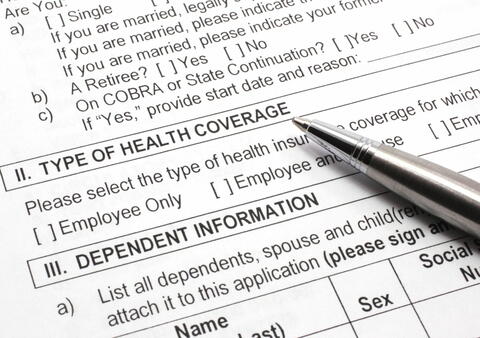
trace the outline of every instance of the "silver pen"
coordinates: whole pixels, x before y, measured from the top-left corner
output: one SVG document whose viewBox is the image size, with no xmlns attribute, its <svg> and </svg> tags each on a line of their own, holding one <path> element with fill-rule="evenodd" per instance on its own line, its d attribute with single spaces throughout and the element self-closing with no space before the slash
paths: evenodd
<svg viewBox="0 0 480 338">
<path fill-rule="evenodd" d="M 371 178 L 402 197 L 412 202 L 431 214 L 436 216 L 474 236 L 480 239 L 480 183 L 441 166 L 381 143 L 317 120 L 312 121 L 302 118 L 294 118 L 293 123 L 306 133 L 309 138 Z"/>
</svg>

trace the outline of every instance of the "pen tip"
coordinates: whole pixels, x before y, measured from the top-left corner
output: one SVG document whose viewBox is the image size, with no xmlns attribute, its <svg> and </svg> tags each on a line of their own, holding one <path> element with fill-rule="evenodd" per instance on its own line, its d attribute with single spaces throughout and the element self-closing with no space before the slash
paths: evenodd
<svg viewBox="0 0 480 338">
<path fill-rule="evenodd" d="M 310 121 L 306 119 L 299 117 L 297 117 L 292 119 L 293 124 L 297 126 L 298 128 L 304 132 L 306 132 L 308 129 L 310 125 Z"/>
</svg>

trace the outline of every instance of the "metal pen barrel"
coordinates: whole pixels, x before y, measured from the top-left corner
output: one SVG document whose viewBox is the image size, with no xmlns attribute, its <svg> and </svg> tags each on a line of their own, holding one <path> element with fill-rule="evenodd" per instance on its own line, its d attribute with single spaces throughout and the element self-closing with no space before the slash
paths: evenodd
<svg viewBox="0 0 480 338">
<path fill-rule="evenodd" d="M 348 131 L 342 130 L 320 121 L 310 121 L 303 119 L 295 119 L 295 124 L 305 131 L 308 137 L 353 166 L 377 182 L 420 207 L 426 211 L 475 236 L 480 238 L 480 183 L 439 165 Z"/>
</svg>

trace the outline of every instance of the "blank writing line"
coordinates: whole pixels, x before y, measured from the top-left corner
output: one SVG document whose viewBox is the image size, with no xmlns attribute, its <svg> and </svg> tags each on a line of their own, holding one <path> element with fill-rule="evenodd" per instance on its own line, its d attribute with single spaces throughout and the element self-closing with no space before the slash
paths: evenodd
<svg viewBox="0 0 480 338">
<path fill-rule="evenodd" d="M 401 52 L 394 54 L 386 56 L 367 61 L 370 63 L 402 55 L 434 47 L 466 39 L 480 35 L 480 33 L 476 33 L 476 34 L 469 35 L 454 39 L 438 43 L 422 47 Z"/>
</svg>

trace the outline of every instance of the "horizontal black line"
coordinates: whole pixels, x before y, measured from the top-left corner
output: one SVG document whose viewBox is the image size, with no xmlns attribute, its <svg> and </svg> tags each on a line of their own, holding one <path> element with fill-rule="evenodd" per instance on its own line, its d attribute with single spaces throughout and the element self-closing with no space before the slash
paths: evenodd
<svg viewBox="0 0 480 338">
<path fill-rule="evenodd" d="M 102 240 L 95 242 L 50 254 L 30 259 L 27 261 L 31 261 L 49 257 L 62 253 L 68 252 L 69 251 L 83 248 L 94 245 L 99 244 L 126 237 L 161 228 L 167 226 L 188 221 L 193 219 L 202 217 L 231 209 L 232 209 L 250 204 L 257 203 L 265 200 L 295 192 L 331 182 L 359 174 L 359 172 L 353 172 L 355 173 L 348 174 L 312 184 L 276 194 L 238 204 L 220 209 L 218 209 L 178 220 L 152 227 L 140 230 L 126 234 Z"/>
<path fill-rule="evenodd" d="M 324 276 L 307 281 L 263 294 L 252 297 L 204 311 L 165 322 L 129 332 L 114 337 L 121 337 L 144 331 L 182 320 L 228 307 L 253 300 L 261 298 L 288 290 L 296 288 L 313 283 L 329 278 L 333 277 L 357 270 L 404 256 L 417 252 L 430 249 L 439 246 L 466 238 L 469 236 L 461 236 L 456 238 L 447 240 L 440 243 L 435 244 L 390 257 L 388 258 L 376 261 L 349 269 L 326 276 Z M 442 295 L 438 295 L 414 302 L 414 304 L 441 296 Z M 382 313 L 368 316 L 364 318 L 354 320 L 351 322 L 354 322 L 381 314 Z M 336 327 L 351 323 L 347 321 L 347 322 L 334 326 Z M 449 292 L 451 293 L 463 289 L 463 288 Z M 329 330 L 328 329 L 323 330 L 321 331 Z M 409 306 L 410 304 L 405 305 Z"/>
<path fill-rule="evenodd" d="M 8 192 L 19 190 L 24 188 L 62 179 L 75 176 L 89 172 L 111 167 L 118 165 L 156 156 L 174 151 L 176 151 L 203 144 L 234 136 L 241 134 L 268 127 L 281 123 L 291 120 L 289 119 L 283 120 L 257 127 L 234 133 L 198 142 L 163 151 L 157 152 L 123 161 L 117 162 L 111 164 L 98 167 L 59 177 L 33 183 L 6 190 Z M 27 161 L 31 160 L 26 160 L 19 163 Z"/>
<path fill-rule="evenodd" d="M 348 324 L 352 324 L 361 321 L 374 317 L 387 313 L 401 309 L 411 306 L 411 305 L 407 300 L 406 304 L 396 306 L 396 307 L 385 310 L 369 315 L 359 318 L 355 319 L 330 327 L 317 331 L 306 334 L 299 337 L 297 338 L 303 338 L 311 336 L 315 334 L 321 333 L 327 331 L 337 328 L 341 326 L 344 326 Z"/>
<path fill-rule="evenodd" d="M 433 154 L 447 150 L 453 149 L 459 147 L 460 147 L 480 141 L 480 138 L 472 140 L 457 144 L 447 147 L 441 149 L 428 152 L 417 156 L 425 156 Z M 475 168 L 471 168 L 467 170 L 471 170 Z"/>
<path fill-rule="evenodd" d="M 442 242 L 434 244 L 421 248 L 419 248 L 406 252 L 392 256 L 370 263 L 369 263 L 349 269 L 339 272 L 330 275 L 329 277 L 334 277 L 338 275 L 344 274 L 344 273 L 353 271 L 366 267 L 383 262 L 387 262 L 392 260 L 418 252 L 430 249 L 439 246 L 453 242 L 465 239 L 471 237 L 468 235 L 462 235 L 455 238 L 446 240 Z"/>
<path fill-rule="evenodd" d="M 80 278 L 91 275 L 110 270 L 129 265 L 178 252 L 212 243 L 229 238 L 238 236 L 247 233 L 267 228 L 279 224 L 289 222 L 293 220 L 323 212 L 359 202 L 365 200 L 379 196 L 387 193 L 387 191 L 379 193 L 351 201 L 329 207 L 286 219 L 250 229 L 202 242 L 166 252 L 142 258 L 132 261 L 87 273 L 73 277 L 67 278 L 54 282 L 45 284 L 38 286 L 34 285 L 35 289 L 43 288 L 49 286 Z M 42 258 L 35 258 L 27 261 L 28 264 L 33 261 L 41 259 Z M 65 250 L 67 252 L 75 249 Z M 49 257 L 55 254 L 45 256 Z"/>
<path fill-rule="evenodd" d="M 406 54 L 413 52 L 422 50 L 442 45 L 466 39 L 480 35 L 480 33 L 475 33 L 477 34 L 473 34 L 442 42 L 422 47 L 409 50 L 393 54 L 387 56 L 381 57 L 367 61 L 370 63 L 389 58 Z"/>
<path fill-rule="evenodd" d="M 474 167 L 460 171 L 458 172 L 461 173 L 462 173 L 462 174 L 466 172 L 475 170 L 480 168 L 480 166 L 475 166 L 477 167 Z"/>
<path fill-rule="evenodd" d="M 322 333 L 328 331 L 344 326 L 348 326 L 351 331 L 351 322 L 347 321 L 340 324 L 323 329 L 317 331 L 302 335 L 295 338 L 304 338 L 309 337 L 316 334 Z"/>
<path fill-rule="evenodd" d="M 476 283 L 472 284 L 459 288 L 445 292 L 432 296 L 412 302 L 412 304 L 417 304 L 421 303 L 440 297 L 454 293 L 460 291 L 468 289 L 472 287 L 480 285 L 480 281 Z"/>
<path fill-rule="evenodd" d="M 127 135 L 72 148 L 55 152 L 45 155 L 38 156 L 7 164 L 1 165 L 0 169 L 15 164 L 21 163 L 48 156 L 65 152 L 124 138 L 144 133 L 169 127 L 189 122 L 224 113 L 279 99 L 287 97 L 301 93 L 342 83 L 395 69 L 401 68 L 407 66 L 466 51 L 480 47 L 480 45 L 468 48 L 411 62 L 395 66 L 372 72 L 314 87 L 271 98 L 242 106 L 191 119 L 178 122 L 172 124 L 146 130 Z M 134 158 L 129 160 L 117 162 L 112 164 L 72 174 L 19 187 L 11 189 L 6 189 L 7 192 L 16 190 L 60 179 L 69 177 L 88 172 L 134 161 L 172 151 L 224 138 L 266 127 L 283 121 L 282 121 L 256 128 L 211 139 L 181 147 L 176 148 L 166 151 L 154 153 L 147 155 Z M 479 71 L 480 69 L 471 71 L 430 82 L 431 83 L 441 81 L 447 79 L 461 76 Z M 407 89 L 402 89 L 397 91 L 379 95 L 377 97 L 401 91 Z M 428 83 L 417 85 L 421 86 Z M 414 87 L 407 87 L 409 89 Z"/>
<path fill-rule="evenodd" d="M 353 323 L 354 323 L 368 319 L 374 317 L 387 313 L 397 310 L 407 307 L 410 307 L 411 305 L 407 299 L 406 304 L 405 304 L 397 306 L 397 307 L 386 310 L 383 310 L 379 312 L 369 315 L 352 320 L 350 321 Z"/>
<path fill-rule="evenodd" d="M 224 239 L 238 236 L 250 232 L 259 230 L 294 220 L 341 207 L 383 195 L 391 193 L 390 191 L 387 190 L 365 197 L 351 201 L 339 204 L 286 219 L 232 234 L 216 238 L 208 241 L 202 242 L 181 248 L 142 258 L 121 264 L 101 269 L 73 277 L 63 279 L 58 281 L 37 286 L 34 280 L 33 284 L 35 289 L 39 289 L 53 285 L 103 272 L 155 258 L 212 243 Z M 69 249 L 43 256 L 27 260 L 28 265 L 34 261 L 53 256 L 67 252 L 113 240 L 115 239 L 109 239 L 88 244 L 78 247 Z M 314 185 L 319 185 L 359 174 L 358 172 L 356 173 L 347 175 L 319 183 Z M 160 226 L 161 227 L 182 222 L 182 220 L 176 221 Z M 119 238 L 131 235 L 129 234 L 117 237 Z M 462 171 L 467 173 L 470 169 L 466 169 Z M 148 230 L 142 230 L 138 232 L 143 232 Z M 297 191 L 304 188 L 296 189 Z M 473 168 L 475 169 L 479 167 L 477 166 Z M 263 199 L 268 199 L 268 197 Z"/>
</svg>

